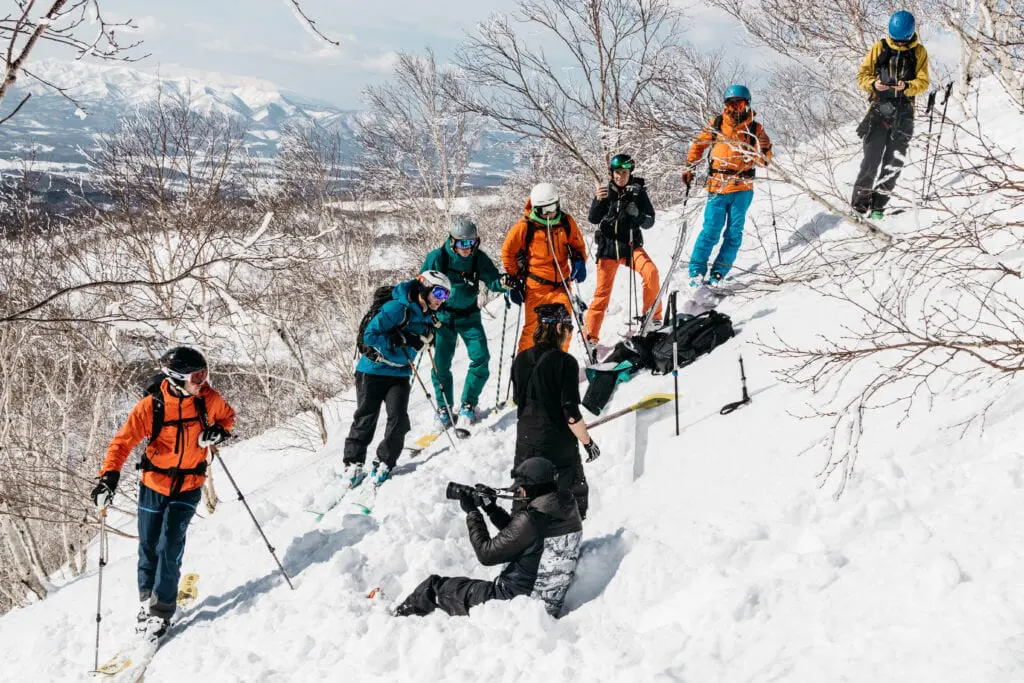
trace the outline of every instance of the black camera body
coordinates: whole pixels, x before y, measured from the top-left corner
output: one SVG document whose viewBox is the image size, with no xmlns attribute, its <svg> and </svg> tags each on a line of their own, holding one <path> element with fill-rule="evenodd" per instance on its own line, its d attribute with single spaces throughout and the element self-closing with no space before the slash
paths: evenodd
<svg viewBox="0 0 1024 683">
<path fill-rule="evenodd" d="M 445 494 L 446 499 L 451 500 L 458 500 L 465 495 L 487 497 L 495 498 L 502 497 L 496 490 L 483 484 L 478 484 L 475 486 L 471 486 L 454 482 L 448 482 Z"/>
</svg>

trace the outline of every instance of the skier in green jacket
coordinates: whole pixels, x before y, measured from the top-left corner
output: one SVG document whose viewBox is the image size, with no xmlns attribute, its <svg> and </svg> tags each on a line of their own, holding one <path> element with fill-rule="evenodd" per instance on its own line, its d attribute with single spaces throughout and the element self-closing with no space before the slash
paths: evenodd
<svg viewBox="0 0 1024 683">
<path fill-rule="evenodd" d="M 448 276 L 452 284 L 451 296 L 437 315 L 442 325 L 435 332 L 435 360 L 437 372 L 432 372 L 433 386 L 439 399 L 437 420 L 441 428 L 446 428 L 459 418 L 469 425 L 476 419 L 476 406 L 490 373 L 489 366 L 490 356 L 478 302 L 479 284 L 494 292 L 504 292 L 507 288 L 504 283 L 507 278 L 500 274 L 491 258 L 481 250 L 477 226 L 469 219 L 460 219 L 454 222 L 449 238 L 443 246 L 428 253 L 420 271 L 437 270 Z M 451 365 L 459 335 L 465 342 L 470 363 L 463 389 L 460 410 L 454 419 L 447 408 L 454 408 L 454 392 Z"/>
</svg>

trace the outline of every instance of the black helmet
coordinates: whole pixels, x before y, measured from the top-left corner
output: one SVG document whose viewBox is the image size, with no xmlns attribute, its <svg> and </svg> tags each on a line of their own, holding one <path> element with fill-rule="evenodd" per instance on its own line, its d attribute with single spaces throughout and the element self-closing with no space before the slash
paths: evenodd
<svg viewBox="0 0 1024 683">
<path fill-rule="evenodd" d="M 634 168 L 634 160 L 629 154 L 617 154 L 611 158 L 609 165 L 609 172 L 620 169 L 624 169 L 632 171 Z"/>
<path fill-rule="evenodd" d="M 540 304 L 533 309 L 537 317 L 537 321 L 542 324 L 572 324 L 572 319 L 564 304 L 560 303 Z"/>
<path fill-rule="evenodd" d="M 205 381 L 208 368 L 207 361 L 201 352 L 190 347 L 181 346 L 173 348 L 164 353 L 160 360 L 161 364 L 161 370 L 175 385 L 183 388 L 185 382 L 191 378 L 195 384 L 201 384 Z M 203 373 L 199 376 L 192 378 L 193 373 Z"/>
<path fill-rule="evenodd" d="M 541 457 L 531 457 L 520 463 L 513 471 L 513 480 L 515 485 L 530 489 L 534 487 L 556 484 L 557 472 L 553 463 L 548 459 Z"/>
</svg>

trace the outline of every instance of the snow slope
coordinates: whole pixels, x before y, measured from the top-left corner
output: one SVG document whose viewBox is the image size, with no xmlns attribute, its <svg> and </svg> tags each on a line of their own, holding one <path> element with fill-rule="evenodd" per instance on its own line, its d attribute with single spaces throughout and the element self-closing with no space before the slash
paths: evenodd
<svg viewBox="0 0 1024 683">
<path fill-rule="evenodd" d="M 515 422 L 510 414 L 494 416 L 455 452 L 442 440 L 418 458 L 403 457 L 395 477 L 381 489 L 370 518 L 341 507 L 318 523 L 306 509 L 332 485 L 353 405 L 350 396 L 337 400 L 329 445 L 315 455 L 281 447 L 288 434 L 271 433 L 226 447 L 222 452 L 296 585 L 289 591 L 223 475 L 216 471 L 221 510 L 192 524 L 183 569 L 200 573 L 201 601 L 174 631 L 149 668 L 147 682 L 176 681 L 865 681 L 1024 681 L 1024 592 L 1020 590 L 1024 539 L 1019 513 L 1024 484 L 1024 442 L 1017 414 L 1024 402 L 1021 382 L 991 410 L 985 430 L 962 433 L 948 427 L 992 398 L 984 389 L 912 414 L 906 422 L 878 419 L 864 436 L 858 468 L 838 501 L 833 480 L 817 486 L 828 424 L 798 417 L 820 398 L 780 381 L 773 372 L 786 366 L 753 342 L 779 335 L 796 341 L 856 319 L 816 293 L 813 284 L 746 297 L 737 294 L 720 304 L 740 329 L 737 338 L 680 372 L 680 437 L 675 436 L 671 406 L 652 417 L 643 476 L 633 481 L 635 421 L 631 416 L 594 430 L 603 457 L 586 467 L 593 494 L 580 567 L 562 619 L 549 619 L 540 604 L 525 598 L 480 606 L 470 618 L 393 618 L 386 610 L 430 573 L 487 577 L 498 572 L 477 566 L 457 502 L 443 500 L 446 481 L 505 483 L 513 452 Z M 42 602 L 0 618 L 4 681 L 81 681 L 92 664 L 97 574 L 94 569 Z M 108 657 L 131 630 L 135 612 L 135 544 L 114 537 L 105 577 L 102 654 Z M 831 221 L 810 201 L 776 192 L 780 224 L 793 224 L 825 251 L 858 232 L 849 224 Z M 650 233 L 649 250 L 663 269 L 681 216 L 665 210 Z M 671 391 L 671 378 L 642 375 L 619 388 L 611 409 L 654 391 Z M 484 313 L 494 355 L 484 406 L 493 402 L 502 306 L 498 300 Z M 723 418 L 718 407 L 739 398 L 737 354 L 744 356 L 753 403 Z M 604 334 L 609 339 L 624 325 L 626 278 L 621 272 Z M 423 393 L 414 386 L 410 442 L 427 429 L 431 418 Z M 753 223 L 738 265 L 750 270 L 765 258 Z M 768 225 L 768 198 L 760 191 L 750 212 L 758 227 Z M 922 210 L 891 220 L 896 230 L 928 219 Z M 385 597 L 369 600 L 366 593 L 379 585 Z M 689 208 L 691 223 L 703 205 L 695 200 Z M 852 180 L 855 160 L 838 171 Z"/>
</svg>

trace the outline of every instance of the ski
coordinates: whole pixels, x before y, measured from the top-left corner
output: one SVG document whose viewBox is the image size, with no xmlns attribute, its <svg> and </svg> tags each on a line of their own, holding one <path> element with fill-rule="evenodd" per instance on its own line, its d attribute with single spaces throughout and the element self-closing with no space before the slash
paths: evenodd
<svg viewBox="0 0 1024 683">
<path fill-rule="evenodd" d="M 159 648 L 161 640 L 139 637 L 138 642 L 124 649 L 91 673 L 94 680 L 115 681 L 124 681 L 134 683 L 139 683 L 144 677 L 146 668 Z M 192 572 L 182 576 L 179 582 L 179 588 L 176 600 L 178 607 L 174 620 L 168 630 L 179 621 L 181 615 L 194 606 L 198 599 L 198 588 L 199 574 Z"/>
<path fill-rule="evenodd" d="M 642 337 L 645 333 L 655 311 L 667 292 L 685 245 L 688 224 L 684 217 L 682 222 L 673 251 L 669 269 L 664 272 L 662 283 L 657 296 L 652 306 L 643 317 L 636 337 Z"/>
<path fill-rule="evenodd" d="M 629 406 L 609 414 L 594 421 L 586 425 L 588 430 L 600 425 L 608 422 L 630 413 L 657 407 L 674 400 L 673 394 L 663 393 L 655 393 L 649 395 Z"/>
</svg>

